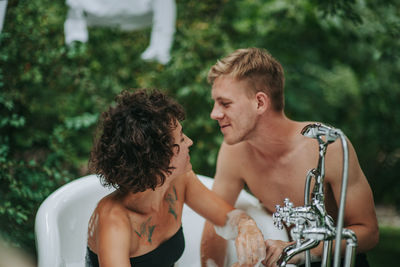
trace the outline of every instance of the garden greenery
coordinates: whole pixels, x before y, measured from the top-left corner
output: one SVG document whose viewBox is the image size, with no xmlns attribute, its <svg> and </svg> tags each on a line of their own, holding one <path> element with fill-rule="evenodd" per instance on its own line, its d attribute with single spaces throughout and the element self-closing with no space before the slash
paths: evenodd
<svg viewBox="0 0 400 267">
<path fill-rule="evenodd" d="M 400 56 L 400 5 L 395 1 L 383 1 L 257 0 L 230 1 L 226 0 L 177 0 L 177 21 L 171 61 L 166 65 L 141 61 L 140 56 L 149 43 L 150 29 L 126 32 L 113 28 L 89 28 L 89 43 L 74 43 L 70 48 L 64 45 L 63 25 L 67 10 L 64 0 L 9 0 L 3 31 L 0 37 L 0 227 L 3 238 L 34 253 L 34 218 L 39 205 L 50 193 L 63 184 L 87 173 L 87 163 L 98 116 L 121 90 L 129 88 L 157 88 L 167 92 L 185 107 L 187 115 L 183 130 L 194 142 L 191 155 L 194 172 L 213 176 L 218 149 L 222 139 L 217 123 L 209 118 L 212 102 L 206 78 L 208 70 L 218 59 L 240 47 L 264 47 L 283 64 L 286 77 L 286 114 L 292 119 L 304 121 L 321 121 L 342 129 L 351 140 L 358 153 L 360 163 L 373 189 L 376 202 L 400 206 L 400 181 L 397 176 L 400 171 Z"/>
</svg>

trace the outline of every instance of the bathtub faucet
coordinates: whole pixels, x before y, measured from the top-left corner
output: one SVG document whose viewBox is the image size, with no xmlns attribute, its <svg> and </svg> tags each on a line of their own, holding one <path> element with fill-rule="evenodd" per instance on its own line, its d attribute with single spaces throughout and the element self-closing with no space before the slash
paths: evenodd
<svg viewBox="0 0 400 267">
<path fill-rule="evenodd" d="M 347 141 L 345 136 L 341 130 L 322 124 L 318 123 L 307 125 L 301 132 L 303 135 L 317 140 L 319 145 L 319 158 L 317 167 L 307 172 L 304 199 L 304 206 L 294 207 L 292 202 L 287 198 L 285 198 L 283 207 L 276 205 L 276 211 L 273 215 L 274 225 L 279 229 L 283 229 L 284 224 L 289 227 L 292 226 L 290 232 L 295 243 L 286 247 L 283 251 L 277 263 L 279 267 L 284 267 L 292 257 L 302 252 L 306 252 L 305 265 L 309 267 L 311 263 L 311 257 L 310 250 L 315 247 L 322 241 L 324 242 L 321 267 L 330 267 L 331 263 L 332 241 L 337 240 L 340 242 L 335 242 L 334 261 L 334 267 L 339 267 L 340 262 L 341 240 L 346 238 L 346 246 L 344 264 L 345 267 L 350 267 L 354 266 L 355 252 L 357 245 L 357 239 L 353 231 L 343 228 L 343 222 L 348 176 L 348 154 Z M 339 137 L 341 140 L 343 151 L 343 168 L 340 201 L 336 227 L 332 218 L 326 211 L 324 199 L 325 156 L 328 145 L 336 141 Z M 310 188 L 312 179 L 316 180 L 310 197 Z"/>
</svg>

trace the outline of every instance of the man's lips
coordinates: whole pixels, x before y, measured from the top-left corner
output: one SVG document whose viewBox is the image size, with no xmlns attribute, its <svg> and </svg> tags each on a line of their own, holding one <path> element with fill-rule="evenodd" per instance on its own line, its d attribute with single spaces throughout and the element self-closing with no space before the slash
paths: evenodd
<svg viewBox="0 0 400 267">
<path fill-rule="evenodd" d="M 221 130 L 222 129 L 230 126 L 230 124 L 223 124 L 225 125 L 220 125 Z"/>
</svg>

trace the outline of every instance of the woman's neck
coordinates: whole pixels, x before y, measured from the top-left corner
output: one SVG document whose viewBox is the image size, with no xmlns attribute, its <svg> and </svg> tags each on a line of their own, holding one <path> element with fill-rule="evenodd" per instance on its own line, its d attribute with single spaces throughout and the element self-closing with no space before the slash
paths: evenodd
<svg viewBox="0 0 400 267">
<path fill-rule="evenodd" d="M 155 190 L 149 189 L 143 192 L 133 193 L 128 193 L 123 197 L 122 202 L 124 206 L 128 209 L 133 211 L 144 215 L 147 214 L 159 211 L 163 205 L 166 193 L 171 186 L 166 182 L 162 186 L 158 186 Z"/>
</svg>

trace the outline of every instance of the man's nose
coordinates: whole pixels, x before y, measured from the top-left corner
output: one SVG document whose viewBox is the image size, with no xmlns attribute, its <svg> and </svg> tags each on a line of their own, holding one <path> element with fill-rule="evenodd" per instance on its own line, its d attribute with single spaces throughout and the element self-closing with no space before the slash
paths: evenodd
<svg viewBox="0 0 400 267">
<path fill-rule="evenodd" d="M 215 105 L 214 106 L 210 114 L 210 117 L 215 120 L 218 120 L 222 118 L 223 116 L 223 114 L 219 108 Z"/>
</svg>

